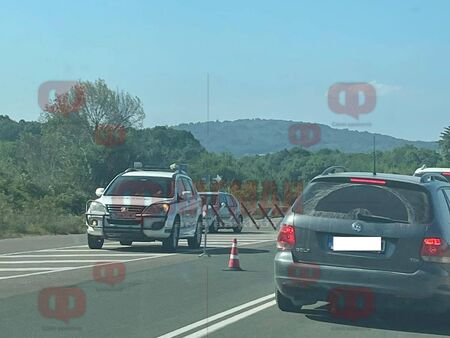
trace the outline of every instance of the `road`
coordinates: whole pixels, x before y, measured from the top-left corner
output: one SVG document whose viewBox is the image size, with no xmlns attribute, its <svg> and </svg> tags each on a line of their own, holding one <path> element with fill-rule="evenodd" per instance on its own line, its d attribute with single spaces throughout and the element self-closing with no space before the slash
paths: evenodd
<svg viewBox="0 0 450 338">
<path fill-rule="evenodd" d="M 271 229 L 259 230 L 246 229 L 240 235 L 229 232 L 208 235 L 211 257 L 198 257 L 199 251 L 189 251 L 185 240 L 180 241 L 181 251 L 173 255 L 162 252 L 159 244 L 137 244 L 130 247 L 123 247 L 114 242 L 107 242 L 103 250 L 91 250 L 86 247 L 84 235 L 48 236 L 0 240 L 0 324 L 2 337 L 204 337 L 330 337 L 408 337 L 415 332 L 416 336 L 449 335 L 450 325 L 443 321 L 422 322 L 407 316 L 387 319 L 377 314 L 357 321 L 344 321 L 329 315 L 324 302 L 309 306 L 297 314 L 281 313 L 274 302 L 273 265 L 276 233 Z M 226 272 L 232 238 L 237 238 L 242 272 Z"/>
</svg>

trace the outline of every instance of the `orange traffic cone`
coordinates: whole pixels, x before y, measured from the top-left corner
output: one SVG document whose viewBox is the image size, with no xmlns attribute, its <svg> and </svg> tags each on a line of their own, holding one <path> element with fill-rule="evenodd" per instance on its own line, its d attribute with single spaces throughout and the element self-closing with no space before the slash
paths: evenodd
<svg viewBox="0 0 450 338">
<path fill-rule="evenodd" d="M 228 268 L 226 271 L 243 271 L 240 266 L 238 252 L 237 244 L 237 240 L 235 239 L 233 239 L 232 246 L 229 259 Z"/>
</svg>

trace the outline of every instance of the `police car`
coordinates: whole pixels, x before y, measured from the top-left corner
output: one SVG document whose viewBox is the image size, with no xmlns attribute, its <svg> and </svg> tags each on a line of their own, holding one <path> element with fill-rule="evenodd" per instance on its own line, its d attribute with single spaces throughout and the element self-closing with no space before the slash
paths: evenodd
<svg viewBox="0 0 450 338">
<path fill-rule="evenodd" d="M 128 169 L 114 178 L 106 188 L 100 188 L 96 190 L 97 199 L 88 202 L 86 208 L 86 221 L 88 246 L 92 249 L 101 249 L 105 239 L 118 241 L 123 245 L 130 245 L 134 242 L 142 242 L 161 241 L 164 249 L 169 252 L 176 252 L 180 239 L 187 239 L 189 247 L 195 249 L 200 247 L 202 236 L 202 204 L 201 199 L 191 179 L 182 166 L 172 165 L 167 169 L 143 167 L 141 163 L 135 163 L 135 167 Z"/>
<path fill-rule="evenodd" d="M 435 167 L 429 168 L 425 165 L 423 165 L 423 166 L 415 170 L 413 176 L 418 176 L 420 177 L 427 173 L 430 173 L 439 174 L 443 176 L 449 181 L 450 181 L 450 168 Z"/>
</svg>

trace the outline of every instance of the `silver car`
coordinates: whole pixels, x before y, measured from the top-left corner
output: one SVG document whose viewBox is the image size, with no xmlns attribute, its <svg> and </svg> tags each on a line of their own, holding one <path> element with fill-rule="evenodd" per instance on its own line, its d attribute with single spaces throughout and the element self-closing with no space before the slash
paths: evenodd
<svg viewBox="0 0 450 338">
<path fill-rule="evenodd" d="M 164 249 L 170 252 L 176 252 L 179 239 L 187 239 L 190 248 L 200 248 L 202 233 L 202 204 L 201 199 L 190 177 L 183 170 L 139 169 L 131 168 L 115 177 L 105 189 L 97 188 L 96 195 L 100 198 L 88 202 L 86 212 L 86 220 L 88 244 L 91 249 L 101 249 L 105 239 L 119 241 L 123 245 L 130 245 L 134 242 L 140 242 L 161 241 Z"/>
<path fill-rule="evenodd" d="M 240 233 L 242 230 L 243 218 L 239 201 L 230 193 L 222 192 L 199 192 L 202 199 L 204 212 L 203 214 L 205 227 L 208 227 L 209 232 L 214 233 L 218 232 L 219 229 L 232 229 L 236 233 Z"/>
</svg>

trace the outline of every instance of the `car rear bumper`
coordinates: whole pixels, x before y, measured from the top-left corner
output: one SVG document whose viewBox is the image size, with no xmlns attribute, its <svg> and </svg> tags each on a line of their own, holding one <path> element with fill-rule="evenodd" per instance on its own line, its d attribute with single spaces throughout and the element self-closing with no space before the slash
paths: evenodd
<svg viewBox="0 0 450 338">
<path fill-rule="evenodd" d="M 344 267 L 299 263 L 293 261 L 291 252 L 277 252 L 275 259 L 275 282 L 278 289 L 282 294 L 294 301 L 300 299 L 327 300 L 331 291 L 338 289 L 362 290 L 379 295 L 394 296 L 402 298 L 417 299 L 429 298 L 435 296 L 445 296 L 450 297 L 450 281 L 448 271 L 437 265 L 430 265 L 426 270 L 419 270 L 413 273 L 405 273 Z"/>
</svg>

